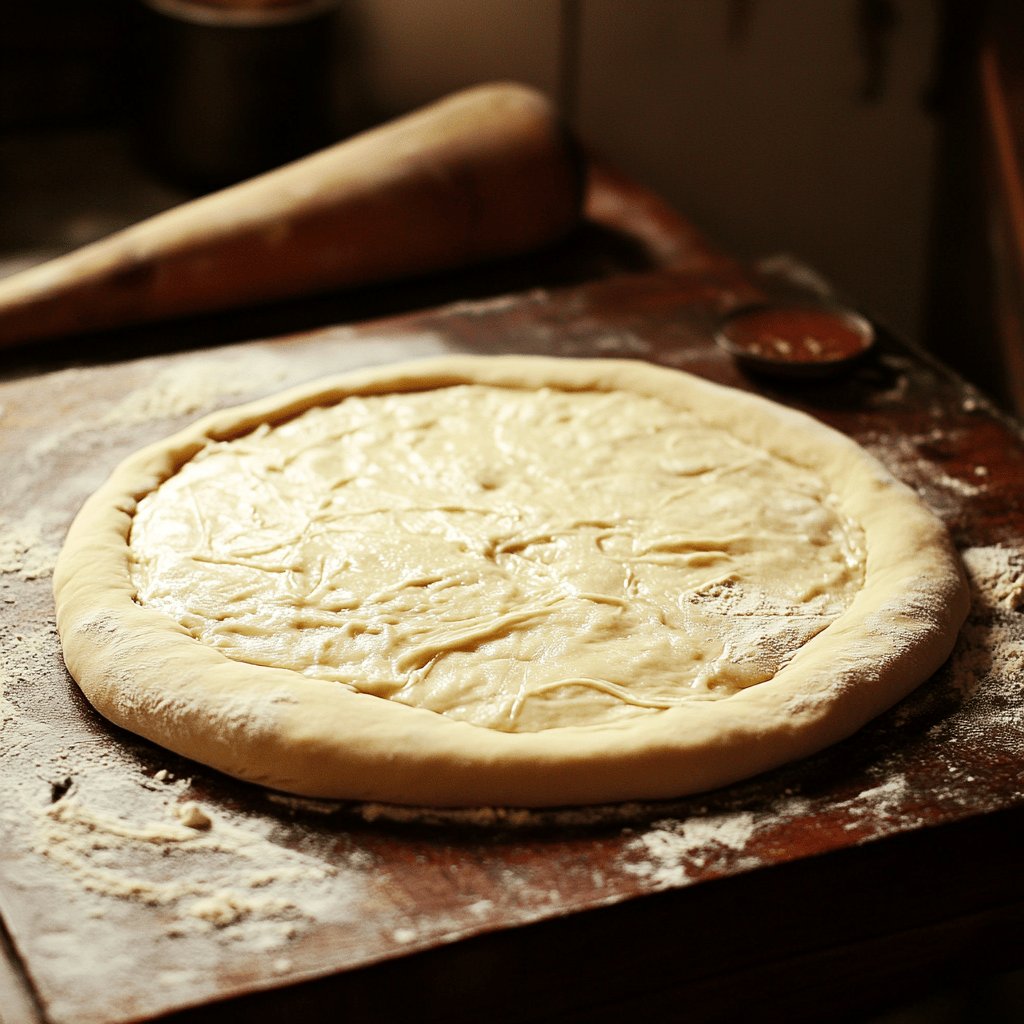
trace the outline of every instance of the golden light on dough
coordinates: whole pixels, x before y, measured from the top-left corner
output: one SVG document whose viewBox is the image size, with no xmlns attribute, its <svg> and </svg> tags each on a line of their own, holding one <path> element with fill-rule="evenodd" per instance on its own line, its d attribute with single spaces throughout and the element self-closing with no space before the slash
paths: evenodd
<svg viewBox="0 0 1024 1024">
<path fill-rule="evenodd" d="M 929 676 L 947 655 L 967 606 L 961 574 L 942 527 L 915 497 L 850 440 L 789 409 L 676 372 L 632 362 L 463 357 L 367 370 L 215 416 L 127 461 L 84 509 L 70 536 L 55 578 L 67 664 L 95 706 L 118 723 L 230 774 L 302 794 L 444 806 L 494 803 L 538 806 L 675 796 L 732 781 L 804 755 L 847 735 Z"/>
</svg>

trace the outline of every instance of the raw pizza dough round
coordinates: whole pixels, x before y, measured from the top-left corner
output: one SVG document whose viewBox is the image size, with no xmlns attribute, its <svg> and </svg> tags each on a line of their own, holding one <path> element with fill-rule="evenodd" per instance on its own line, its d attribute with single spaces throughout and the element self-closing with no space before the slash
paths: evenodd
<svg viewBox="0 0 1024 1024">
<path fill-rule="evenodd" d="M 967 587 L 944 528 L 913 494 L 852 441 L 808 417 L 760 398 L 640 362 L 509 357 L 449 357 L 357 372 L 214 415 L 128 459 L 85 505 L 72 527 L 54 573 L 59 627 L 67 665 L 92 704 L 114 723 L 236 777 L 302 795 L 430 806 L 551 806 L 676 797 L 743 779 L 842 740 L 930 676 L 948 656 L 967 609 Z"/>
</svg>

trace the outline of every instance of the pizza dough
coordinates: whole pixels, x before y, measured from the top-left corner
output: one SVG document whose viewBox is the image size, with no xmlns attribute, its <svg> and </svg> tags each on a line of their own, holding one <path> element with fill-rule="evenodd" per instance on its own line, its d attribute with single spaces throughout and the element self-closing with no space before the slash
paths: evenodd
<svg viewBox="0 0 1024 1024">
<path fill-rule="evenodd" d="M 755 774 L 843 739 L 927 678 L 948 655 L 967 608 L 966 586 L 944 529 L 916 498 L 853 442 L 798 413 L 681 373 L 636 362 L 508 357 L 452 357 L 363 371 L 213 416 L 127 460 L 82 510 L 70 533 L 54 579 L 66 663 L 95 707 L 114 722 L 231 775 L 298 794 L 435 806 L 547 806 L 680 796 Z"/>
</svg>

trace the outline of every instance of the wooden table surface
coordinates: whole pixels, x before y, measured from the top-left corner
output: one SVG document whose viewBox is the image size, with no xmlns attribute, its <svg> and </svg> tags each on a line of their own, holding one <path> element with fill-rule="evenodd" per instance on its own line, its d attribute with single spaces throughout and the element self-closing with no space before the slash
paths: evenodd
<svg viewBox="0 0 1024 1024">
<path fill-rule="evenodd" d="M 763 281 L 712 248 L 651 195 L 601 172 L 591 187 L 587 224 L 564 244 L 535 257 L 447 277 L 5 353 L 0 389 L 0 774 L 0 911 L 6 931 L 0 966 L 0 1020 L 76 1024 L 141 1020 L 278 1020 L 615 1021 L 640 1013 L 690 1021 L 835 1019 L 952 978 L 1022 964 L 1024 792 L 1024 441 L 1017 427 L 942 367 L 885 334 L 871 359 L 829 383 L 785 386 L 747 378 L 710 340 L 720 314 L 760 294 Z M 972 579 L 975 606 L 949 664 L 916 693 L 847 742 L 808 760 L 709 795 L 662 804 L 546 812 L 495 811 L 409 819 L 393 808 L 295 800 L 229 780 L 105 724 L 88 708 L 64 670 L 54 627 L 49 575 L 64 532 L 77 507 L 124 455 L 209 411 L 344 368 L 453 351 L 622 356 L 666 364 L 801 408 L 854 437 L 903 479 L 948 523 Z M 213 821 L 209 830 L 189 829 L 176 814 L 186 802 L 197 802 Z"/>
</svg>

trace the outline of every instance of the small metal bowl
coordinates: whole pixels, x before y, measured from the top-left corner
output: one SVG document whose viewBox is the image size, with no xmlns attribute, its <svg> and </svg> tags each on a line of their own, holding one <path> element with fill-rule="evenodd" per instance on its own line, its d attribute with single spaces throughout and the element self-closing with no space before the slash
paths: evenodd
<svg viewBox="0 0 1024 1024">
<path fill-rule="evenodd" d="M 770 376 L 792 378 L 820 378 L 836 373 L 850 366 L 865 355 L 875 343 L 875 330 L 869 320 L 846 307 L 821 303 L 767 302 L 737 308 L 723 318 L 715 333 L 715 342 L 745 370 Z"/>
</svg>

